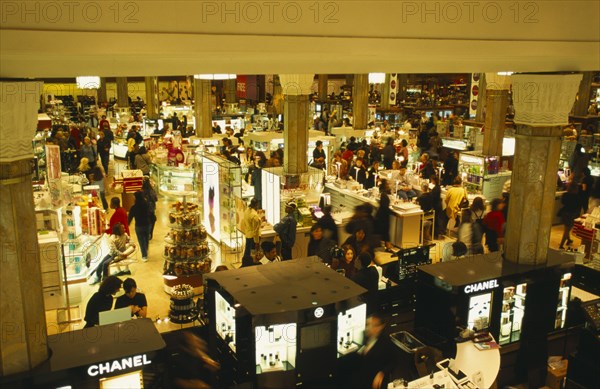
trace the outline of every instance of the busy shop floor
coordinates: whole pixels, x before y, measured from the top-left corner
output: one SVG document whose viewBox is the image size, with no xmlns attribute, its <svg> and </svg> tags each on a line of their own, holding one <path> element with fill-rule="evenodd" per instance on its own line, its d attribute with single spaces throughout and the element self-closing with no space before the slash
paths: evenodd
<svg viewBox="0 0 600 389">
<path fill-rule="evenodd" d="M 134 278 L 138 286 L 138 292 L 145 293 L 148 303 L 148 317 L 156 321 L 156 325 L 159 332 L 166 332 L 200 324 L 196 321 L 190 324 L 182 325 L 163 320 L 169 315 L 169 297 L 165 292 L 163 280 L 163 260 L 164 238 L 169 231 L 168 214 L 169 205 L 173 200 L 160 195 L 157 205 L 157 220 L 152 240 L 150 241 L 148 262 L 141 262 L 141 255 L 137 252 L 137 261 L 130 266 L 131 275 L 121 276 L 123 280 L 128 277 Z M 56 310 L 46 311 L 48 334 L 55 334 L 82 328 L 85 323 L 82 319 L 85 313 L 85 307 L 90 297 L 97 290 L 98 284 L 89 286 L 86 282 L 69 286 L 70 299 L 77 305 L 71 310 L 71 323 L 62 323 L 64 320 L 63 313 Z M 241 267 L 242 252 L 233 252 L 212 240 L 214 251 L 212 258 L 212 270 L 221 265 L 226 265 L 229 269 Z M 435 246 L 431 251 L 431 256 L 433 263 L 439 261 L 444 252 L 444 248 L 456 240 L 450 236 L 434 241 Z M 563 230 L 563 225 L 553 227 L 551 232 L 550 247 L 558 248 Z M 576 248 L 580 243 L 579 239 L 573 235 L 574 242 L 571 246 Z M 375 256 L 391 256 L 382 249 Z M 136 242 L 135 229 L 131 228 L 132 239 Z M 118 195 L 107 191 L 107 198 Z M 107 216 L 111 217 L 112 209 Z"/>
</svg>

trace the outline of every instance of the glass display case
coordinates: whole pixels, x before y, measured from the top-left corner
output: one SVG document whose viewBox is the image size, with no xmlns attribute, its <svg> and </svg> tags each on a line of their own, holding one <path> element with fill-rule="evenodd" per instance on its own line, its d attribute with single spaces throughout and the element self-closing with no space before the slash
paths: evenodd
<svg viewBox="0 0 600 389">
<path fill-rule="evenodd" d="M 518 341 L 520 340 L 521 330 L 525 307 L 526 289 L 527 283 L 522 283 L 515 286 L 511 286 L 503 288 L 502 312 L 500 318 L 501 318 L 499 339 L 498 340 L 499 344 L 502 345 Z"/>
<path fill-rule="evenodd" d="M 231 349 L 234 353 L 236 350 L 235 335 L 236 331 L 235 324 L 235 308 L 217 291 L 215 294 L 215 324 L 216 332 Z"/>
<path fill-rule="evenodd" d="M 559 286 L 558 301 L 554 328 L 557 330 L 563 329 L 565 326 L 567 311 L 568 302 L 570 301 L 571 280 L 572 273 L 565 273 L 561 278 Z"/>
<path fill-rule="evenodd" d="M 297 323 L 287 323 L 265 326 L 255 326 L 256 354 L 256 375 L 276 371 L 287 371 L 295 368 L 296 360 L 296 355 Z"/>
<path fill-rule="evenodd" d="M 158 185 L 159 193 L 170 198 L 178 198 L 184 196 L 186 196 L 191 199 L 197 195 L 197 172 L 193 169 L 163 165 L 161 164 L 151 165 L 151 174 L 155 183 Z"/>
<path fill-rule="evenodd" d="M 222 157 L 202 151 L 201 164 L 201 192 L 203 196 L 203 222 L 209 234 L 220 243 L 223 243 L 230 248 L 235 249 L 241 248 L 243 238 L 237 227 L 239 223 L 239 214 L 237 210 L 241 206 L 240 199 L 242 199 L 242 175 L 240 166 Z"/>
<path fill-rule="evenodd" d="M 34 138 L 32 142 L 34 157 L 33 161 L 34 163 L 33 174 L 32 181 L 41 181 L 45 179 L 46 173 L 46 152 L 45 147 L 46 141 L 45 136 L 45 132 L 38 132 Z"/>
<path fill-rule="evenodd" d="M 366 326 L 366 304 L 362 304 L 338 314 L 338 319 L 337 346 L 338 358 L 345 355 L 355 352 L 364 344 L 364 333 Z"/>
<path fill-rule="evenodd" d="M 472 329 L 476 328 L 478 330 L 489 328 L 491 313 L 492 292 L 471 296 L 469 299 L 469 305 L 467 324 L 468 328 Z"/>
<path fill-rule="evenodd" d="M 307 172 L 299 176 L 285 176 L 283 167 L 277 167 L 275 168 L 266 168 L 262 169 L 262 207 L 265 211 L 265 215 L 267 222 L 273 225 L 278 223 L 285 214 L 285 204 L 290 201 L 295 200 L 298 210 L 306 207 L 310 204 L 318 204 L 320 199 L 320 195 L 323 190 L 323 182 L 324 172 L 320 169 L 309 167 Z M 296 218 L 300 221 L 300 216 Z"/>
<path fill-rule="evenodd" d="M 98 266 L 102 258 L 110 252 L 108 240 L 102 236 L 93 236 L 84 234 L 75 238 L 67 240 L 63 242 L 63 254 L 67 275 L 67 283 L 85 280 Z"/>
<path fill-rule="evenodd" d="M 459 174 L 461 174 L 463 179 L 463 185 L 469 193 L 482 194 L 486 199 L 501 198 L 504 183 L 511 178 L 512 172 L 506 170 L 506 165 L 498 156 L 488 156 L 472 153 L 461 153 L 459 157 Z"/>
</svg>

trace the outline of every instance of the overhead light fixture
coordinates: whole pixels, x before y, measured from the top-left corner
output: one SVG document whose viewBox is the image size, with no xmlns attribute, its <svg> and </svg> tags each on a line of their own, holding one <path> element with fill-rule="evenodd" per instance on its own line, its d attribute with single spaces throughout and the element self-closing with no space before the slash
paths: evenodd
<svg viewBox="0 0 600 389">
<path fill-rule="evenodd" d="M 502 76 L 510 76 L 515 72 L 498 72 L 497 75 Z"/>
<path fill-rule="evenodd" d="M 384 73 L 369 73 L 368 78 L 369 83 L 372 84 L 381 84 L 385 83 L 386 74 Z"/>
<path fill-rule="evenodd" d="M 76 79 L 77 88 L 82 89 L 99 89 L 100 87 L 100 77 L 98 76 L 77 76 Z"/>
<path fill-rule="evenodd" d="M 197 74 L 193 76 L 195 79 L 206 80 L 227 80 L 236 79 L 238 75 L 234 74 Z"/>
</svg>

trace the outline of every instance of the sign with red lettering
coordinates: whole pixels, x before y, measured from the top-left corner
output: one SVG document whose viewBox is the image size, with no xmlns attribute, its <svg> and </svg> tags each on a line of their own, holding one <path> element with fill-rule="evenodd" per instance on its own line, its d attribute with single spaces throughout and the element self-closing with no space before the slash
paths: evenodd
<svg viewBox="0 0 600 389">
<path fill-rule="evenodd" d="M 237 83 L 236 96 L 239 98 L 246 98 L 247 96 L 247 76 L 243 75 L 238 75 L 237 78 Z"/>
</svg>

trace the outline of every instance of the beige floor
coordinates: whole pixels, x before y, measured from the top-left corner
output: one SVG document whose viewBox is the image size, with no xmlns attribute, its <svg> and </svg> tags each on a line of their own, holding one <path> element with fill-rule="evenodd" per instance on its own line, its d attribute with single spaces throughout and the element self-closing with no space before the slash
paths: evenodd
<svg viewBox="0 0 600 389">
<path fill-rule="evenodd" d="M 164 237 L 169 231 L 167 217 L 168 204 L 173 201 L 159 195 L 159 201 L 157 205 L 157 221 L 154 232 L 154 238 L 150 241 L 149 254 L 149 262 L 141 262 L 138 254 L 138 262 L 131 266 L 132 277 L 136 280 L 139 290 L 146 295 L 148 303 L 148 317 L 157 321 L 157 329 L 161 332 L 171 331 L 184 327 L 170 322 L 158 321 L 158 319 L 168 317 L 170 297 L 165 293 L 162 275 L 163 263 L 162 254 L 164 246 Z M 85 283 L 70 287 L 72 300 L 81 301 L 78 308 L 72 309 L 72 318 L 76 319 L 84 315 L 85 305 L 98 286 L 90 286 Z M 232 253 L 227 250 L 223 250 L 213 241 L 214 250 L 212 269 L 221 264 L 225 264 L 230 268 L 238 268 L 241 264 L 241 253 Z M 58 324 L 58 314 L 56 310 L 49 310 L 46 314 L 48 333 L 53 334 L 82 328 L 85 323 L 81 320 L 66 324 Z M 562 233 L 562 226 L 556 226 L 552 228 L 550 246 L 554 248 L 558 247 Z M 432 261 L 437 261 L 445 243 L 453 241 L 447 238 L 441 241 L 436 241 L 436 247 L 432 252 Z M 573 236 L 574 242 L 573 247 L 577 247 L 581 241 Z M 137 241 L 134 228 L 131 228 L 132 238 Z M 108 195 L 109 199 L 113 195 Z"/>
</svg>

